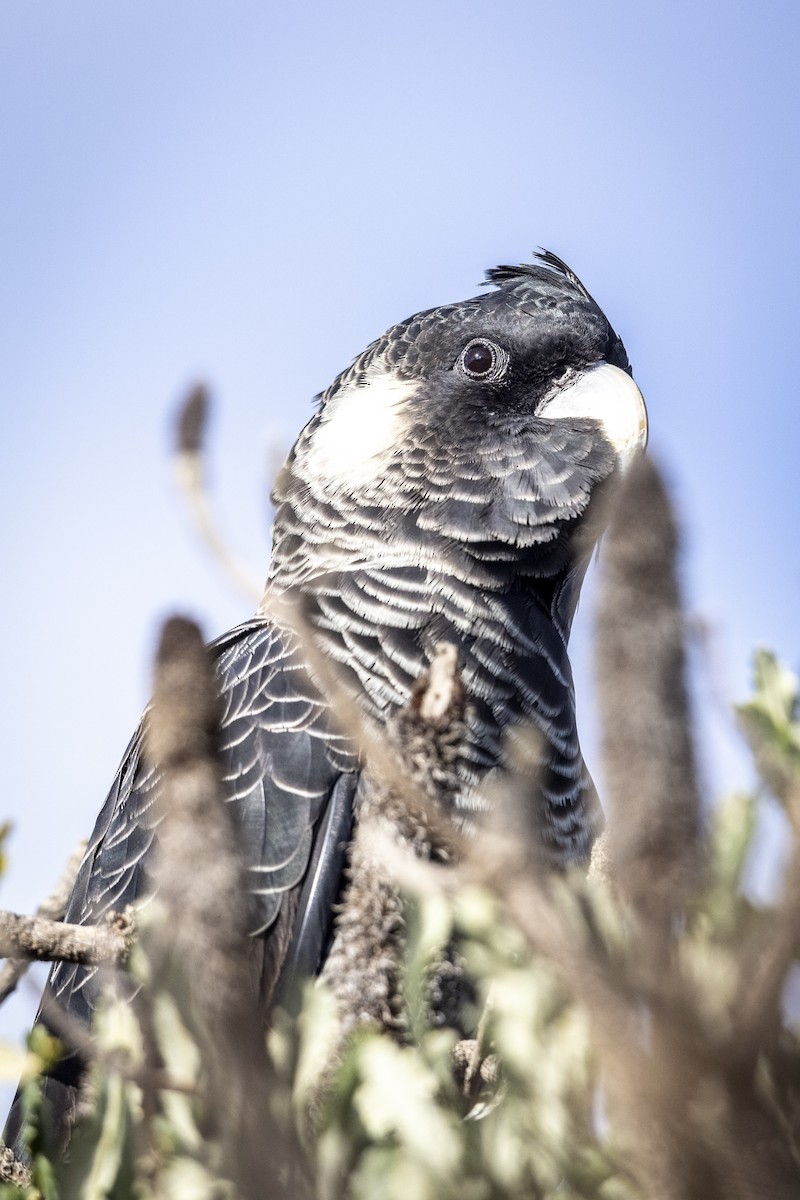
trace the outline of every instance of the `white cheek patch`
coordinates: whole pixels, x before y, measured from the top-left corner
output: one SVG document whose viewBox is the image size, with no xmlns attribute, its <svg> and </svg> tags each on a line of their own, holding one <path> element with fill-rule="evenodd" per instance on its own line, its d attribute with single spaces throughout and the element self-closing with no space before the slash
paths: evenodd
<svg viewBox="0 0 800 1200">
<path fill-rule="evenodd" d="M 403 440 L 411 422 L 408 407 L 419 385 L 401 381 L 387 371 L 372 369 L 363 385 L 348 384 L 325 404 L 320 416 L 320 421 L 308 446 L 307 463 L 314 475 L 336 485 L 364 484 L 379 477 L 382 469 Z"/>
<path fill-rule="evenodd" d="M 570 418 L 589 418 L 595 420 L 602 426 L 605 436 L 615 449 L 623 470 L 635 455 L 646 447 L 648 426 L 646 408 L 641 392 L 627 373 L 609 363 L 600 363 L 585 370 L 575 382 L 557 393 L 540 408 L 539 415 L 549 419 Z"/>
</svg>

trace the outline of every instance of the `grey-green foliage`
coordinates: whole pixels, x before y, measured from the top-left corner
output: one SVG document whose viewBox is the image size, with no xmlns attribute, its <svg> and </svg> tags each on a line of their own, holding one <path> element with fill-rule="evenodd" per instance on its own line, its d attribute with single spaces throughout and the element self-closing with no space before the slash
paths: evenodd
<svg viewBox="0 0 800 1200">
<path fill-rule="evenodd" d="M 758 1167 L 759 1154 L 785 1159 L 788 1167 L 764 1194 L 783 1195 L 781 1179 L 791 1178 L 791 1163 L 800 1171 L 800 1044 L 794 1029 L 773 1017 L 774 988 L 763 991 L 763 1010 L 741 1016 L 741 996 L 748 991 L 748 971 L 768 973 L 771 961 L 757 950 L 769 946 L 784 917 L 789 879 L 774 910 L 757 910 L 742 893 L 741 882 L 752 839 L 759 794 L 740 792 L 716 806 L 707 832 L 701 884 L 684 897 L 684 922 L 675 939 L 674 978 L 639 995 L 643 1052 L 618 1066 L 616 1110 L 605 1106 L 605 1076 L 610 1066 L 595 1049 L 602 1032 L 594 1018 L 592 986 L 569 988 L 558 950 L 549 959 L 536 955 L 503 906 L 487 891 L 470 887 L 457 894 L 444 921 L 442 895 L 416 897 L 410 929 L 410 964 L 416 963 L 426 929 L 438 928 L 441 944 L 455 935 L 488 1012 L 486 1039 L 502 1060 L 502 1080 L 477 1119 L 465 1119 L 448 1067 L 452 1039 L 437 1031 L 420 1029 L 415 1044 L 400 1047 L 368 1033 L 352 1044 L 329 1097 L 314 1152 L 321 1195 L 396 1199 L 409 1196 L 474 1198 L 533 1196 L 629 1197 L 649 1195 L 727 1194 L 725 1179 Z M 696 1044 L 699 1064 L 688 1093 L 693 1120 L 677 1128 L 687 1159 L 701 1146 L 701 1164 L 690 1182 L 676 1180 L 674 1193 L 643 1179 L 636 1147 L 637 1128 L 630 1112 L 643 1086 L 634 1070 L 664 1071 L 656 1044 L 659 1038 L 682 1052 Z M 772 767 L 762 790 L 774 792 L 776 762 L 782 770 L 780 798 L 790 805 L 800 794 L 797 679 L 764 652 L 757 655 L 755 696 L 742 710 L 759 761 Z M 555 891 L 555 903 L 567 912 L 576 935 L 604 955 L 623 1011 L 637 985 L 635 914 L 622 909 L 607 881 L 574 879 Z M 737 1063 L 739 1021 L 743 1036 L 757 1040 L 751 1060 Z M 668 1096 L 648 1095 L 654 1113 L 669 1125 Z M 793 945 L 778 964 L 778 994 L 794 956 Z M 731 1145 L 740 1126 L 752 1132 L 753 1147 Z M 307 1009 L 309 1036 L 319 1037 L 316 1008 Z M 783 1143 L 779 1155 L 773 1143 L 757 1144 L 764 1132 Z M 696 1191 L 705 1172 L 709 1192 Z"/>
<path fill-rule="evenodd" d="M 406 991 L 410 1033 L 404 1043 L 367 1029 L 351 1040 L 322 1100 L 315 1089 L 329 1046 L 336 1044 L 334 1005 L 320 986 L 309 986 L 299 1024 L 279 1019 L 270 1037 L 276 1077 L 270 1120 L 297 1130 L 311 1171 L 296 1181 L 264 1180 L 264 1193 L 362 1200 L 507 1200 L 527 1196 L 634 1200 L 645 1195 L 701 1195 L 679 1180 L 673 1192 L 643 1177 L 632 1116 L 643 1081 L 624 1074 L 650 1062 L 658 1072 L 658 1029 L 672 1029 L 671 1002 L 689 1007 L 676 1024 L 683 1042 L 701 1047 L 692 1121 L 674 1136 L 702 1140 L 710 1195 L 719 1194 L 739 1110 L 767 1115 L 769 1134 L 789 1164 L 797 1164 L 800 1141 L 800 1043 L 794 1030 L 772 1013 L 775 987 L 765 992 L 764 1013 L 755 1013 L 744 1031 L 758 1042 L 744 1080 L 745 1100 L 734 1093 L 729 1061 L 747 971 L 763 962 L 756 951 L 782 929 L 793 881 L 786 879 L 774 910 L 756 910 L 740 891 L 761 794 L 740 791 L 716 806 L 706 836 L 702 882 L 685 900 L 682 930 L 676 933 L 673 969 L 682 985 L 633 997 L 641 1022 L 641 1054 L 619 1061 L 609 1100 L 609 1061 L 597 1015 L 609 998 L 572 984 L 558 953 L 537 954 L 506 900 L 473 883 L 448 896 L 432 887 L 408 898 Z M 98 1018 L 90 1097 L 64 1162 L 31 1129 L 32 1183 L 25 1193 L 55 1200 L 128 1199 L 227 1200 L 236 1190 L 221 1174 L 219 1148 L 207 1129 L 206 1075 L 178 995 L 157 992 L 148 998 L 149 1031 L 161 1058 L 158 1076 L 148 1073 L 137 1007 L 111 1000 Z M 794 824 L 800 792 L 800 732 L 797 679 L 764 651 L 756 657 L 755 694 L 740 711 L 764 779 L 762 791 L 779 797 Z M 441 948 L 455 940 L 477 988 L 476 1021 L 482 1017 L 483 1051 L 499 1055 L 500 1081 L 486 1085 L 468 1113 L 450 1067 L 456 1034 L 431 1026 L 425 1004 L 427 971 Z M 631 957 L 637 918 L 615 898 L 612 880 L 573 878 L 547 892 L 578 945 L 589 946 L 619 994 L 620 1011 L 631 1006 L 638 974 Z M 44 1067 L 53 1054 L 38 1030 L 31 1045 Z M 797 949 L 792 942 L 778 965 L 778 993 Z M 147 991 L 148 965 L 139 955 L 132 968 Z M 7 1200 L 20 1191 L 4 1184 Z"/>
</svg>

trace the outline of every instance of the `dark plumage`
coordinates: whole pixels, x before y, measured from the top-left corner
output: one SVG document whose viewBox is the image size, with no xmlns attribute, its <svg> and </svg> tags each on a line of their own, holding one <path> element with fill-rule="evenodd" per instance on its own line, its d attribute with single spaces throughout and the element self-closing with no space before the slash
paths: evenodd
<svg viewBox="0 0 800 1200">
<path fill-rule="evenodd" d="M 559 864 L 586 857 L 597 826 L 596 800 L 578 745 L 567 639 L 586 564 L 599 531 L 589 504 L 598 487 L 645 441 L 646 415 L 621 342 L 578 278 L 555 255 L 543 253 L 534 264 L 490 270 L 491 289 L 470 300 L 420 313 L 395 326 L 365 350 L 322 394 L 318 410 L 303 430 L 276 484 L 273 558 L 261 614 L 220 639 L 213 647 L 223 704 L 221 740 L 226 790 L 251 863 L 251 923 L 267 1004 L 283 971 L 319 971 L 330 933 L 332 905 L 338 896 L 358 783 L 358 755 L 336 728 L 335 715 L 305 671 L 297 634 L 273 624 L 268 605 L 275 598 L 299 598 L 320 650 L 334 661 L 369 715 L 383 721 L 403 704 L 441 641 L 457 644 L 468 703 L 461 780 L 453 805 L 465 819 L 480 806 L 479 781 L 500 762 L 504 730 L 528 722 L 543 733 L 542 826 L 549 858 Z M 97 823 L 70 902 L 67 920 L 90 922 L 145 895 L 157 776 L 143 757 L 141 731 L 134 736 Z M 88 1021 L 96 998 L 91 971 L 62 964 L 54 968 L 49 988 L 74 1017 Z"/>
</svg>

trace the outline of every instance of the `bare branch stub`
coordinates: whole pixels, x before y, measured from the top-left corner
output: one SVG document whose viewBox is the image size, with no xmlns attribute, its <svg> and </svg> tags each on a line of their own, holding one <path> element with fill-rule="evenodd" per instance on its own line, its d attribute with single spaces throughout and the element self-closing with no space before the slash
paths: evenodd
<svg viewBox="0 0 800 1200">
<path fill-rule="evenodd" d="M 616 495 L 613 515 L 603 548 L 596 628 L 596 647 L 599 702 L 603 720 L 603 758 L 606 788 L 611 808 L 607 846 L 617 884 L 636 910 L 664 927 L 697 871 L 700 810 L 685 672 L 684 625 L 676 573 L 678 537 L 667 493 L 655 466 L 645 458 L 633 467 Z"/>
<path fill-rule="evenodd" d="M 161 769 L 159 843 L 153 882 L 164 919 L 142 937 L 158 983 L 174 990 L 186 1001 L 208 1076 L 212 1126 L 218 1130 L 225 1148 L 226 1163 L 245 1200 L 260 1200 L 265 1177 L 274 1181 L 274 1195 L 283 1195 L 278 1178 L 298 1180 L 298 1154 L 286 1132 L 274 1126 L 270 1105 L 272 1074 L 252 963 L 253 942 L 247 937 L 247 890 L 243 854 L 221 783 L 217 751 L 219 702 L 213 665 L 196 624 L 178 616 L 165 623 L 156 662 L 153 701 L 148 717 L 146 747 L 148 756 Z"/>
<path fill-rule="evenodd" d="M 340 912 L 336 919 L 334 940 L 321 976 L 337 998 L 342 1037 L 348 1036 L 358 1025 L 369 1024 L 393 1032 L 405 1027 L 402 973 L 405 938 L 404 906 L 399 886 L 381 848 L 383 840 L 422 859 L 449 863 L 457 854 L 458 837 L 449 817 L 449 798 L 458 785 L 457 766 L 464 734 L 465 693 L 459 677 L 456 648 L 448 643 L 439 646 L 428 671 L 419 680 L 406 707 L 395 714 L 386 727 L 384 751 L 374 760 L 366 749 L 367 766 L 360 790 L 360 802 L 347 875 L 348 883 Z"/>
<path fill-rule="evenodd" d="M 176 433 L 176 452 L 181 454 L 201 456 L 203 450 L 208 416 L 209 402 L 208 389 L 202 384 L 197 384 L 189 392 L 178 414 Z"/>
<path fill-rule="evenodd" d="M 204 462 L 204 445 L 210 402 L 208 391 L 204 385 L 198 384 L 190 390 L 179 411 L 176 422 L 175 455 L 177 480 L 197 529 L 206 545 L 231 581 L 250 600 L 255 603 L 260 599 L 261 588 L 248 569 L 244 566 L 219 532 L 206 489 Z"/>
</svg>

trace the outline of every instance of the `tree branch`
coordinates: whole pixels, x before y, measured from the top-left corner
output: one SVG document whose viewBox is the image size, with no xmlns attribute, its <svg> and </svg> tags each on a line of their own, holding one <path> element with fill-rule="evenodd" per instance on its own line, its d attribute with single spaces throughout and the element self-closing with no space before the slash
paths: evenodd
<svg viewBox="0 0 800 1200">
<path fill-rule="evenodd" d="M 84 965 L 125 966 L 130 950 L 134 923 L 129 913 L 113 914 L 102 925 L 92 926 L 68 924 L 38 916 L 24 916 L 9 912 L 0 912 L 0 956 L 31 961 L 60 961 L 77 963 Z"/>
<path fill-rule="evenodd" d="M 35 917 L 48 919 L 57 922 L 63 922 L 70 894 L 87 845 L 86 839 L 82 839 L 73 852 L 61 876 L 52 893 L 38 906 Z M 25 974 L 32 959 L 9 958 L 0 971 L 0 1005 L 15 990 L 20 980 Z"/>
</svg>

